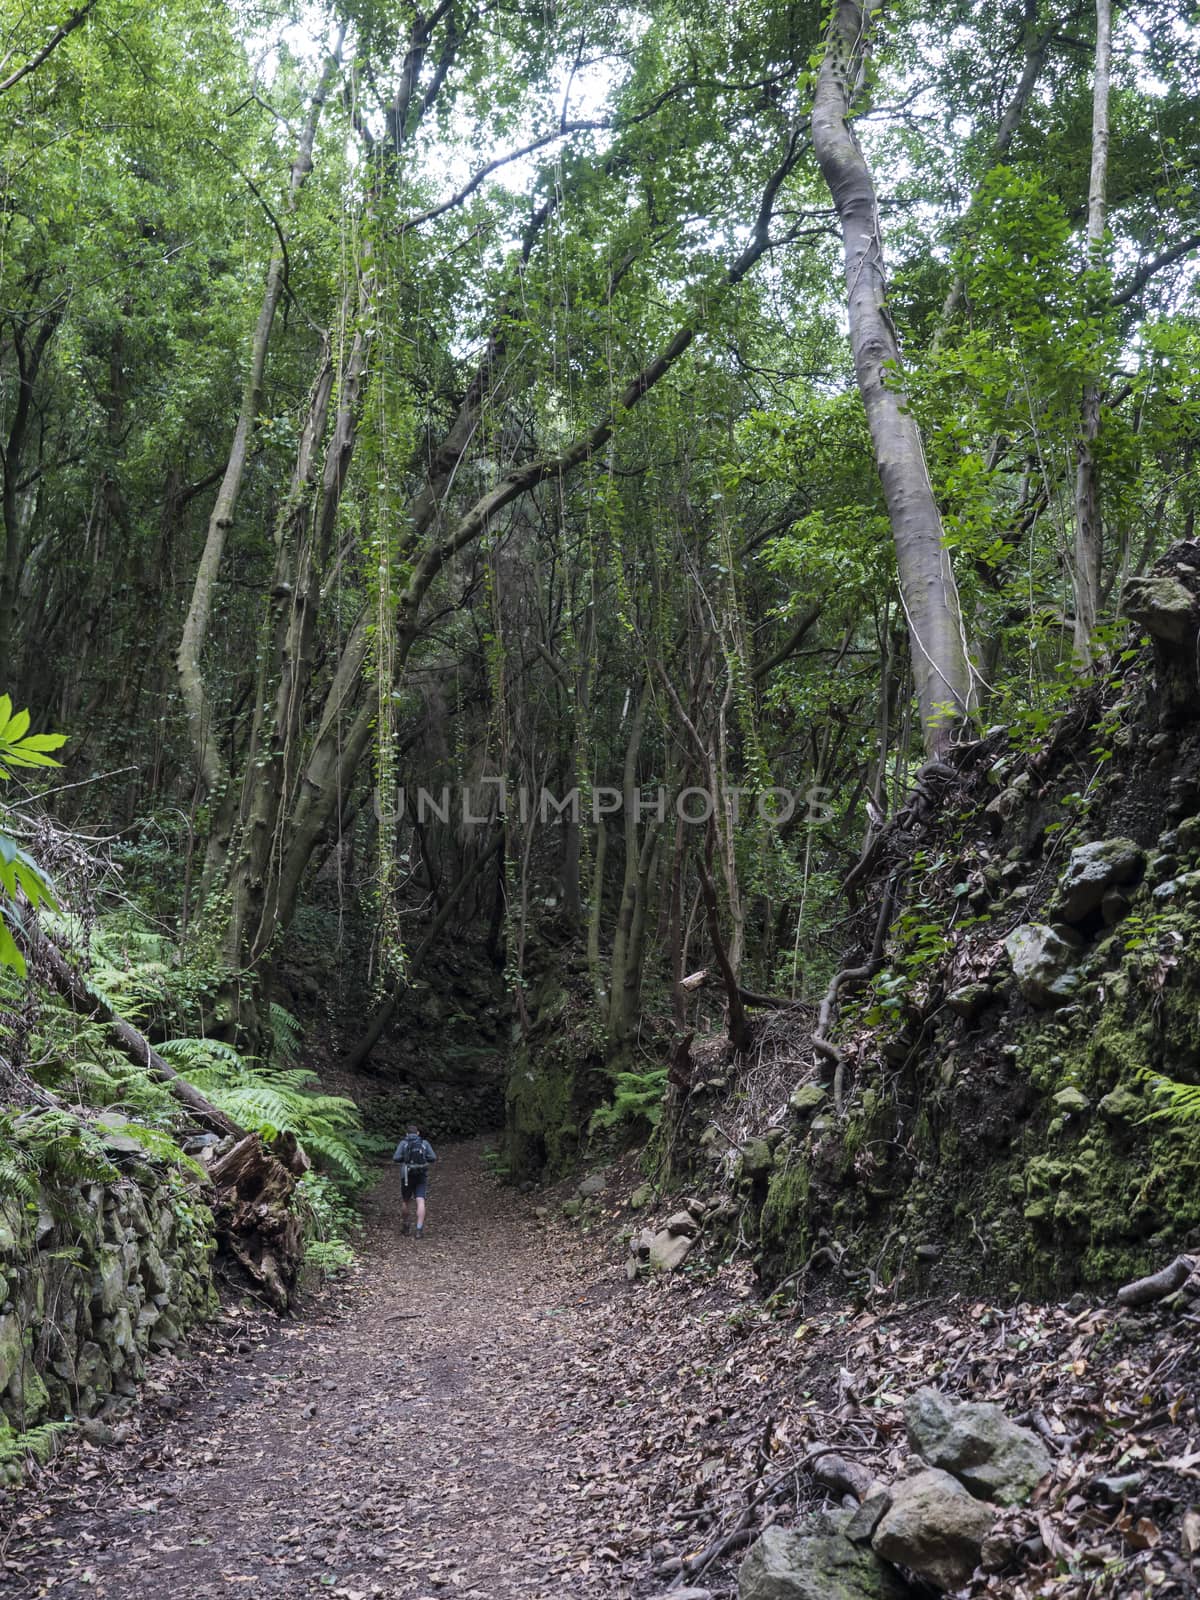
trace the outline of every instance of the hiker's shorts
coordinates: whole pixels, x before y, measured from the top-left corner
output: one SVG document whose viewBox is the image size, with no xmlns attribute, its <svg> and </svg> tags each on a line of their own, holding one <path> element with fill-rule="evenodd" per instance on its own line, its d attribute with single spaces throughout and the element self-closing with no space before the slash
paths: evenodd
<svg viewBox="0 0 1200 1600">
<path fill-rule="evenodd" d="M 402 1182 L 402 1198 L 406 1201 L 416 1198 L 425 1199 L 427 1191 L 427 1173 L 423 1173 L 410 1175 L 407 1181 Z"/>
</svg>

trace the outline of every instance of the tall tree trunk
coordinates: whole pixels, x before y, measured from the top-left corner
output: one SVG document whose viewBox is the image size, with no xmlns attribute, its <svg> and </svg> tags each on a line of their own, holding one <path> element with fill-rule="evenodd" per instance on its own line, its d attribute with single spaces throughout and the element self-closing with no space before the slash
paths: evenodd
<svg viewBox="0 0 1200 1600">
<path fill-rule="evenodd" d="M 919 431 L 902 384 L 899 342 L 887 305 L 887 289 L 876 195 L 871 173 L 848 119 L 855 85 L 863 64 L 875 11 L 853 0 L 837 0 L 814 96 L 812 130 L 814 150 L 833 199 L 843 232 L 850 335 L 854 362 L 895 543 L 900 589 L 912 644 L 912 663 L 926 749 L 933 754 L 946 745 L 971 702 L 972 676 L 965 649 L 958 599 Z"/>
<path fill-rule="evenodd" d="M 239 816 L 225 869 L 213 882 L 228 893 L 228 928 L 222 944 L 232 976 L 214 1024 L 228 1030 L 253 1013 L 254 968 L 277 932 L 289 924 L 309 861 L 371 744 L 374 708 L 365 694 L 371 618 L 364 612 L 347 637 L 311 736 L 302 738 L 305 694 L 310 693 L 321 575 L 340 498 L 353 455 L 376 314 L 377 285 L 366 259 L 360 269 L 358 330 L 338 388 L 338 414 L 326 452 L 324 479 L 284 605 L 273 668 L 278 688 L 257 698 L 260 707 L 273 700 L 260 740 L 246 761 Z M 559 452 L 513 467 L 459 515 L 447 519 L 444 508 L 459 463 L 476 434 L 475 423 L 490 396 L 486 377 L 472 387 L 446 444 L 472 412 L 472 427 L 463 428 L 461 449 L 439 449 L 433 457 L 425 485 L 410 504 L 399 557 L 409 565 L 409 578 L 397 601 L 393 663 L 397 680 L 425 629 L 426 603 L 432 586 L 457 557 L 497 524 L 499 514 L 545 483 L 561 480 L 596 456 L 618 425 L 685 356 L 701 328 L 698 320 L 685 322 L 647 364 L 615 395 L 603 416 Z M 801 155 L 800 133 L 791 134 L 767 183 L 747 243 L 725 271 L 723 289 L 738 285 L 769 249 L 776 196 Z M 550 211 L 544 207 L 534 220 L 539 227 Z"/>
<path fill-rule="evenodd" d="M 229 784 L 212 726 L 212 715 L 202 670 L 201 657 L 211 617 L 213 596 L 222 563 L 228 531 L 232 526 L 262 397 L 268 349 L 276 313 L 285 285 L 286 266 L 285 239 L 277 239 L 268 267 L 263 298 L 251 344 L 250 358 L 234 433 L 225 468 L 208 523 L 205 544 L 198 565 L 176 659 L 181 694 L 198 773 L 209 795 Z M 286 216 L 294 215 L 302 190 L 313 167 L 312 152 L 322 110 L 340 63 L 340 41 L 337 49 L 326 64 L 312 100 L 291 166 Z"/>
<path fill-rule="evenodd" d="M 18 371 L 16 399 L 7 435 L 0 445 L 0 483 L 4 529 L 4 548 L 0 568 L 0 693 L 12 687 L 15 668 L 14 651 L 18 596 L 28 531 L 36 508 L 37 484 L 24 482 L 34 414 L 35 385 L 47 347 L 64 315 L 57 310 L 44 314 L 35 336 L 30 341 L 24 328 L 13 324 L 12 344 Z"/>
<path fill-rule="evenodd" d="M 1075 490 L 1074 602 L 1075 607 L 1074 646 L 1077 663 L 1086 670 L 1092 664 L 1092 643 L 1100 601 L 1103 533 L 1095 454 L 1101 419 L 1101 389 L 1099 372 L 1090 376 L 1083 390 Z M 1110 0 L 1096 0 L 1097 27 L 1093 103 L 1093 124 L 1087 231 L 1087 271 L 1097 270 L 1103 264 L 1108 163 L 1112 12 Z"/>
<path fill-rule="evenodd" d="M 627 963 L 635 927 L 640 892 L 649 863 L 642 860 L 644 846 L 650 842 L 654 829 L 648 828 L 645 842 L 641 839 L 637 767 L 651 695 L 651 685 L 648 676 L 640 687 L 625 751 L 622 791 L 624 844 L 624 863 L 622 896 L 614 932 L 609 989 L 608 1044 L 610 1057 L 617 1057 L 627 1041 L 634 1021 L 626 1009 L 630 991 L 626 983 Z"/>
</svg>

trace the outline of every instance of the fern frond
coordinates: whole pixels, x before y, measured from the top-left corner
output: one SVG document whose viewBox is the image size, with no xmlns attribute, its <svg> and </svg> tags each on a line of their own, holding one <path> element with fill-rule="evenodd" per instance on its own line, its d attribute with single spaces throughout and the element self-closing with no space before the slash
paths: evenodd
<svg viewBox="0 0 1200 1600">
<path fill-rule="evenodd" d="M 1200 1120 L 1200 1085 L 1188 1084 L 1171 1079 L 1150 1069 L 1143 1068 L 1137 1076 L 1146 1085 L 1152 1099 L 1157 1104 L 1147 1112 L 1145 1120 L 1164 1120 L 1184 1123 Z"/>
</svg>

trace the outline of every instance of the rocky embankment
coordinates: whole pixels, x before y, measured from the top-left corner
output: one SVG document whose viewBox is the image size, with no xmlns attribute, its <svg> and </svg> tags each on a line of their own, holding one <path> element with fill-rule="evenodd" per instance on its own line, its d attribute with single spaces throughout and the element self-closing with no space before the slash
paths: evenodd
<svg viewBox="0 0 1200 1600">
<path fill-rule="evenodd" d="M 0 1436 L 26 1433 L 65 1418 L 89 1418 L 135 1395 L 149 1355 L 173 1349 L 189 1327 L 216 1309 L 211 1262 L 216 1249 L 212 1215 L 200 1197 L 199 1186 L 178 1169 L 148 1159 L 143 1145 L 121 1133 L 119 1117 L 97 1125 L 107 1155 L 123 1174 L 117 1181 L 42 1188 L 36 1203 L 11 1195 L 0 1199 Z M 21 1459 L 15 1455 L 2 1470 L 12 1482 L 21 1477 Z"/>
<path fill-rule="evenodd" d="M 833 1052 L 815 1047 L 816 1006 L 767 1018 L 749 1058 L 698 1049 L 691 1085 L 674 1102 L 672 1154 L 705 1189 L 726 1186 L 738 1201 L 740 1231 L 755 1241 L 766 1281 L 830 1273 L 841 1286 L 903 1282 L 907 1293 L 954 1287 L 1047 1294 L 1120 1283 L 1200 1244 L 1200 542 L 1178 547 L 1130 592 L 1128 611 L 1151 637 L 1116 656 L 1109 676 L 1076 697 L 1050 728 L 1016 722 L 959 747 L 925 769 L 908 803 L 873 834 L 850 886 L 863 944 L 846 952 L 847 969 L 866 962 L 882 906 L 891 912 L 885 957 L 868 982 L 848 981 L 838 990 Z"/>
</svg>

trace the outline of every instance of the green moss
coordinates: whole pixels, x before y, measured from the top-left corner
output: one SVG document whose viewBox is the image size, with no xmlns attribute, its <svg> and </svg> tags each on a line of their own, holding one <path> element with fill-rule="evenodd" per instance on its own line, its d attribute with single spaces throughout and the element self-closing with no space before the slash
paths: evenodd
<svg viewBox="0 0 1200 1600">
<path fill-rule="evenodd" d="M 811 1235 L 809 1223 L 810 1171 L 804 1158 L 797 1158 L 788 1166 L 774 1169 L 760 1217 L 760 1243 L 764 1255 L 770 1262 L 773 1275 L 782 1276 L 802 1265 L 811 1256 Z"/>
</svg>

